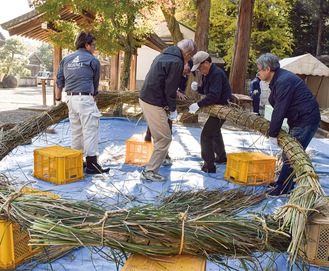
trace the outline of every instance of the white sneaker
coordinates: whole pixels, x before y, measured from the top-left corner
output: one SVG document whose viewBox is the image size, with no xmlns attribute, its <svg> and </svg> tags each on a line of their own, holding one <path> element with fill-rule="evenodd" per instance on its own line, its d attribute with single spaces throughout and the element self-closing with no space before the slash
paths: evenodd
<svg viewBox="0 0 329 271">
<path fill-rule="evenodd" d="M 152 171 L 148 171 L 142 170 L 141 175 L 140 173 L 140 178 L 146 180 L 157 182 L 167 181 L 165 177 L 155 173 Z"/>
</svg>

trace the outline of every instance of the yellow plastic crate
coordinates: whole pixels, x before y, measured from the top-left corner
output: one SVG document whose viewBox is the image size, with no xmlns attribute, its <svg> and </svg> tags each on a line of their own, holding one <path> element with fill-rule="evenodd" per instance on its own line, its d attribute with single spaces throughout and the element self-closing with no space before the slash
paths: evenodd
<svg viewBox="0 0 329 271">
<path fill-rule="evenodd" d="M 324 266 L 329 266 L 329 224 L 312 224 L 307 226 L 307 234 L 306 255 L 306 259 L 310 265 Z"/>
<path fill-rule="evenodd" d="M 63 147 L 59 146 L 52 146 L 50 147 L 42 148 L 34 150 L 34 171 L 33 175 L 38 178 L 42 180 L 48 181 L 57 184 L 64 184 L 82 179 L 84 177 L 83 166 L 83 152 L 81 151 Z"/>
<path fill-rule="evenodd" d="M 134 136 L 127 140 L 126 143 L 126 152 L 125 163 L 138 164 L 146 164 L 148 163 L 153 152 L 153 146 L 152 142 L 146 142 L 139 136 L 134 135 Z"/>
<path fill-rule="evenodd" d="M 224 175 L 225 179 L 234 183 L 240 184 L 253 185 L 257 185 L 265 183 L 269 183 L 274 181 L 274 176 L 276 164 L 276 158 L 266 155 L 262 153 L 254 152 L 242 152 L 240 153 L 232 153 L 228 154 L 228 158 L 226 167 L 226 171 Z"/>
<path fill-rule="evenodd" d="M 32 247 L 28 245 L 30 239 L 27 231 L 20 229 L 19 225 L 15 223 L 4 220 L 0 220 L 0 269 L 13 269 L 17 267 L 24 262 L 25 258 L 30 257 L 33 253 Z"/>
<path fill-rule="evenodd" d="M 132 254 L 128 259 L 122 269 L 122 271 L 169 271 L 167 270 L 174 271 L 206 271 L 206 259 L 198 256 L 190 255 L 161 256 L 148 257 L 143 255 L 137 254 Z"/>
</svg>

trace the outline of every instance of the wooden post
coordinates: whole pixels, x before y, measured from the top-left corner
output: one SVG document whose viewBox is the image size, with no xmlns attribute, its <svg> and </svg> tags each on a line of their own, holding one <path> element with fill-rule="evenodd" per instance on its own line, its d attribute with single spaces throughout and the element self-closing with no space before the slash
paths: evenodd
<svg viewBox="0 0 329 271">
<path fill-rule="evenodd" d="M 46 99 L 46 79 L 41 79 L 42 88 L 42 92 L 43 106 L 47 106 Z"/>
<path fill-rule="evenodd" d="M 110 80 L 110 90 L 118 90 L 118 82 L 119 64 L 119 54 L 117 54 L 112 56 L 111 57 L 111 63 Z"/>
<path fill-rule="evenodd" d="M 62 48 L 60 47 L 55 46 L 54 48 L 53 65 L 53 77 L 54 81 L 53 86 L 53 103 L 55 106 L 55 88 L 57 87 L 56 84 L 56 75 L 59 64 L 62 59 Z"/>
<path fill-rule="evenodd" d="M 131 63 L 130 71 L 130 75 L 129 90 L 133 90 L 132 91 L 136 90 L 136 78 L 137 62 L 137 52 L 135 51 L 132 56 Z"/>
</svg>

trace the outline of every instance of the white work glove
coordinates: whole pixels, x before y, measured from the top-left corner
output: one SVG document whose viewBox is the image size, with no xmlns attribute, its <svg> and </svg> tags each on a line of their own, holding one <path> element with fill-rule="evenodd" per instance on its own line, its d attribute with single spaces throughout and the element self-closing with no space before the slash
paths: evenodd
<svg viewBox="0 0 329 271">
<path fill-rule="evenodd" d="M 177 118 L 177 110 L 174 111 L 169 113 L 169 114 L 168 118 L 172 121 L 176 120 Z"/>
<path fill-rule="evenodd" d="M 191 88 L 193 91 L 197 91 L 198 89 L 198 83 L 195 81 L 194 80 L 191 84 Z"/>
<path fill-rule="evenodd" d="M 198 104 L 196 103 L 194 103 L 190 105 L 189 108 L 189 113 L 194 114 L 199 108 Z"/>
<path fill-rule="evenodd" d="M 278 142 L 276 137 L 269 137 L 269 140 L 272 145 L 276 147 L 278 146 Z"/>
<path fill-rule="evenodd" d="M 63 101 L 55 101 L 55 105 L 56 107 L 60 105 L 62 102 Z"/>
</svg>

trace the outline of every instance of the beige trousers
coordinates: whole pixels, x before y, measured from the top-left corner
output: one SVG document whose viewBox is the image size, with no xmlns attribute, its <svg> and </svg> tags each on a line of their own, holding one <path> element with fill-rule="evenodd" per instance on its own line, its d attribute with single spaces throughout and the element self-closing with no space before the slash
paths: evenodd
<svg viewBox="0 0 329 271">
<path fill-rule="evenodd" d="M 147 122 L 151 132 L 154 146 L 154 150 L 149 162 L 144 169 L 147 171 L 152 171 L 158 173 L 163 161 L 167 155 L 172 139 L 171 131 L 168 122 L 168 117 L 167 113 L 164 108 L 146 103 L 139 99 L 139 102 L 142 109 L 144 117 Z"/>
</svg>

